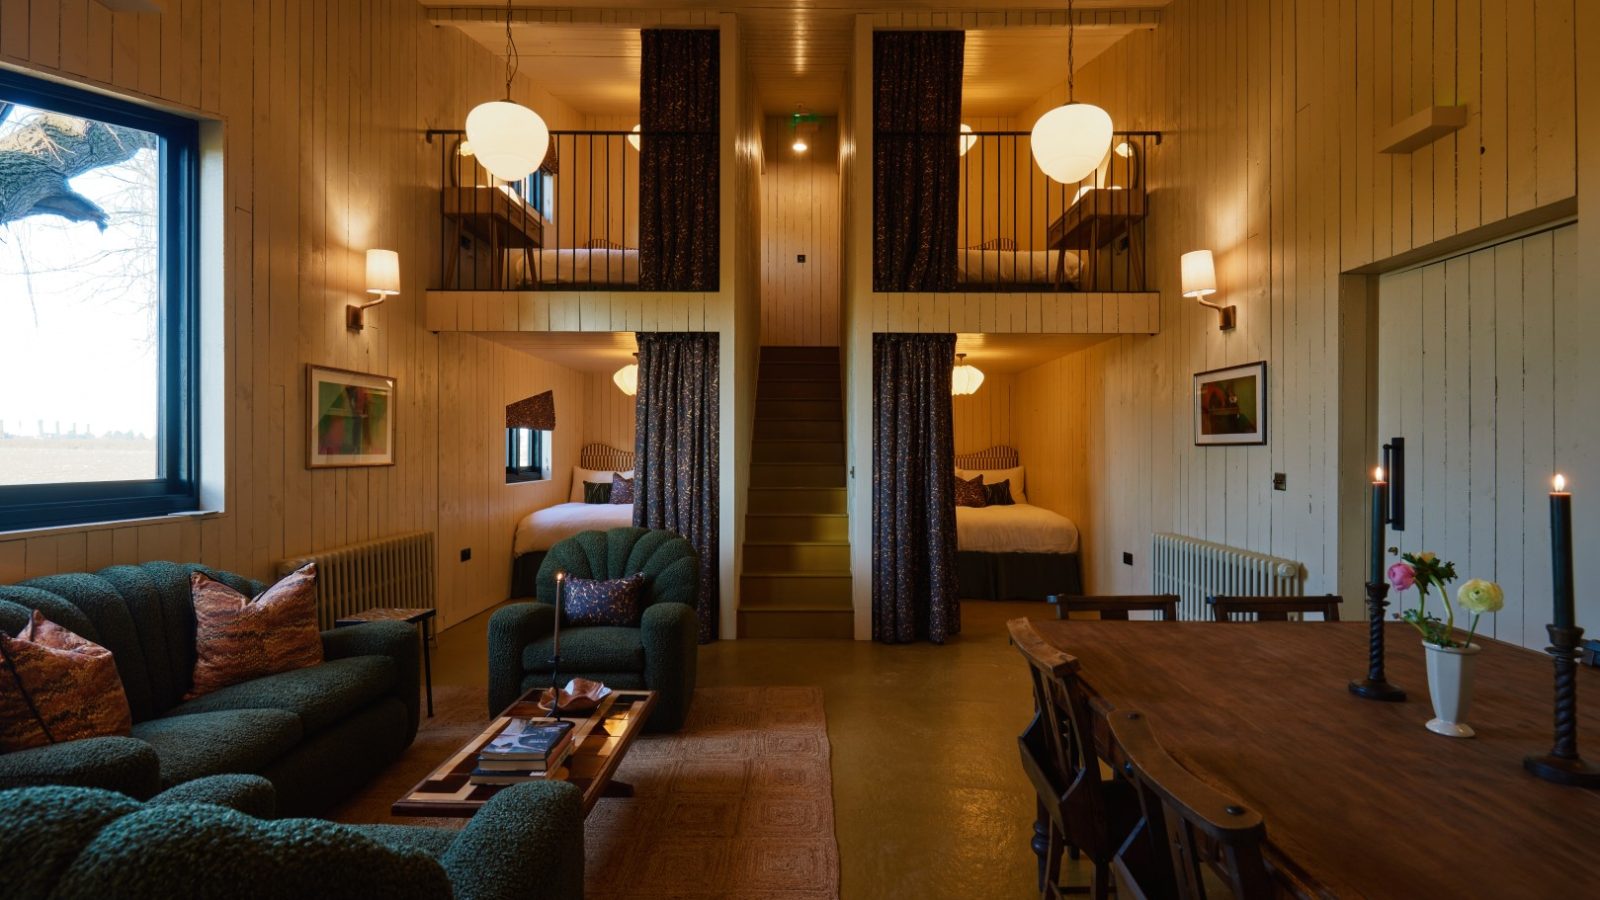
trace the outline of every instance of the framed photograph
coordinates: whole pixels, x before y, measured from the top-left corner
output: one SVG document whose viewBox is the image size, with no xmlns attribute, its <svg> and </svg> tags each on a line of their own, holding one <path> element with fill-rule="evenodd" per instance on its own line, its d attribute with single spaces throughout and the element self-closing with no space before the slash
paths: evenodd
<svg viewBox="0 0 1600 900">
<path fill-rule="evenodd" d="M 1196 445 L 1257 445 L 1266 443 L 1266 363 L 1262 361 L 1233 367 L 1198 373 L 1193 376 L 1194 410 L 1194 441 Z"/>
<path fill-rule="evenodd" d="M 394 465 L 394 418 L 395 382 L 393 378 L 312 365 L 308 365 L 308 468 L 319 468 Z"/>
</svg>

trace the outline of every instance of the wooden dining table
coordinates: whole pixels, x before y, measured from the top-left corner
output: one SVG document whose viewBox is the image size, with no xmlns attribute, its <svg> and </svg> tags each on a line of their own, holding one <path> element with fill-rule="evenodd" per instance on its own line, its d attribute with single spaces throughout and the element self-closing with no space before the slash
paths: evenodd
<svg viewBox="0 0 1600 900">
<path fill-rule="evenodd" d="M 1266 857 L 1280 883 L 1292 894 L 1323 897 L 1467 898 L 1589 896 L 1600 872 L 1600 792 L 1543 782 L 1523 769 L 1524 756 L 1548 753 L 1553 738 L 1552 661 L 1543 653 L 1481 637 L 1469 721 L 1477 737 L 1449 739 L 1423 727 L 1432 715 L 1419 636 L 1407 624 L 1391 623 L 1386 633 L 1388 678 L 1407 692 L 1404 702 L 1377 702 L 1352 696 L 1346 685 L 1367 671 L 1367 623 L 1277 622 L 1241 623 L 1016 619 L 1009 624 L 1014 639 L 1037 639 L 1072 656 L 1101 723 L 1110 710 L 1142 711 L 1166 750 L 1194 775 L 1259 812 L 1266 822 Z M 1579 673 L 1579 749 L 1600 760 L 1600 671 L 1584 666 Z M 1113 768 L 1121 762 L 1105 728 L 1097 728 L 1096 743 Z"/>
</svg>

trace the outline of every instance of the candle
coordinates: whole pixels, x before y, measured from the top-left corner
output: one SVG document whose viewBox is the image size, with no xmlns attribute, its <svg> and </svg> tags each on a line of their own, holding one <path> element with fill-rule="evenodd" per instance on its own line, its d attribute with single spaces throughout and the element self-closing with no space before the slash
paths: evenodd
<svg viewBox="0 0 1600 900">
<path fill-rule="evenodd" d="M 1571 529 L 1571 494 L 1565 490 L 1566 484 L 1565 477 L 1557 473 L 1553 480 L 1553 489 L 1550 495 L 1552 567 L 1554 602 L 1554 625 L 1558 628 L 1572 628 L 1575 623 Z"/>
<path fill-rule="evenodd" d="M 1388 486 L 1383 468 L 1379 467 L 1374 470 L 1374 480 L 1372 484 L 1372 499 L 1370 533 L 1370 565 L 1369 584 L 1382 584 L 1384 578 L 1385 546 L 1385 528 L 1387 519 L 1388 497 Z"/>
<path fill-rule="evenodd" d="M 560 627 L 562 615 L 565 574 L 564 570 L 558 570 L 555 575 L 556 585 L 555 610 L 555 623 L 553 637 L 553 658 L 559 659 L 560 653 Z"/>
</svg>

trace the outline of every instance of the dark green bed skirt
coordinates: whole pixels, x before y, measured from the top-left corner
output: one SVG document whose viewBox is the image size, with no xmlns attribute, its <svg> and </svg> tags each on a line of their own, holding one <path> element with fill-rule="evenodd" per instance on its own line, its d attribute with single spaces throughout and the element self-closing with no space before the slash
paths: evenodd
<svg viewBox="0 0 1600 900">
<path fill-rule="evenodd" d="M 1004 600 L 1043 600 L 1050 594 L 1078 595 L 1084 593 L 1078 554 L 1026 553 L 994 553 L 961 551 L 957 553 L 958 596 L 962 599 Z"/>
<path fill-rule="evenodd" d="M 539 568 L 548 552 L 540 550 L 527 553 L 514 557 L 512 578 L 513 582 L 510 596 L 514 599 L 530 599 L 536 597 L 536 579 Z"/>
</svg>

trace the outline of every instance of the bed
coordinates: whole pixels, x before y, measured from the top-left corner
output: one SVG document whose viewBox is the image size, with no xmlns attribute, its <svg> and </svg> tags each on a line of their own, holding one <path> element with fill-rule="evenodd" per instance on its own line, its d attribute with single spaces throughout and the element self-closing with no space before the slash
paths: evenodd
<svg viewBox="0 0 1600 900">
<path fill-rule="evenodd" d="M 1019 289 L 1056 290 L 1055 271 L 1057 252 L 1049 250 L 1023 251 L 1005 247 L 997 248 L 972 247 L 959 250 L 957 262 L 957 283 L 967 290 L 984 289 L 1015 290 Z M 1079 280 L 1080 261 L 1077 252 L 1067 252 L 1064 257 L 1065 270 L 1063 288 L 1076 291 Z"/>
<path fill-rule="evenodd" d="M 980 452 L 956 456 L 957 475 L 970 479 L 975 473 L 984 473 L 986 485 L 1010 480 L 1014 504 L 956 508 L 958 596 L 963 599 L 1022 599 L 1043 600 L 1049 594 L 1081 594 L 1083 589 L 1079 556 L 1080 535 L 1074 522 L 1064 516 L 1027 502 L 1025 472 L 1014 447 L 996 446 Z"/>
<path fill-rule="evenodd" d="M 551 248 L 536 250 L 535 257 L 538 284 L 541 288 L 569 290 L 637 287 L 639 280 L 638 249 L 625 247 L 585 247 L 581 248 Z"/>
<path fill-rule="evenodd" d="M 582 447 L 566 502 L 532 512 L 518 522 L 514 538 L 512 597 L 533 597 L 538 569 L 549 549 L 558 542 L 587 530 L 605 530 L 632 525 L 633 504 L 587 503 L 582 501 L 582 482 L 587 481 L 608 481 L 613 472 L 633 477 L 633 453 L 593 442 Z"/>
</svg>

